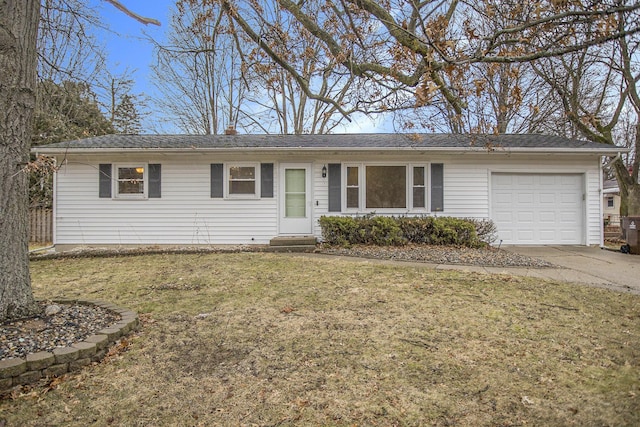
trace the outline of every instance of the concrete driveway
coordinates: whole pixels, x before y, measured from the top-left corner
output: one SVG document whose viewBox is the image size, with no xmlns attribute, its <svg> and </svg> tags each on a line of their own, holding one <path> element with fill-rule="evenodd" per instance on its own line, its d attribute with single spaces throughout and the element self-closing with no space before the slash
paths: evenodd
<svg viewBox="0 0 640 427">
<path fill-rule="evenodd" d="M 579 246 L 516 246 L 502 247 L 505 250 L 545 260 L 559 267 L 550 269 L 527 269 L 525 276 L 580 283 L 596 286 L 629 293 L 640 294 L 640 255 L 624 254 L 595 247 Z"/>
</svg>

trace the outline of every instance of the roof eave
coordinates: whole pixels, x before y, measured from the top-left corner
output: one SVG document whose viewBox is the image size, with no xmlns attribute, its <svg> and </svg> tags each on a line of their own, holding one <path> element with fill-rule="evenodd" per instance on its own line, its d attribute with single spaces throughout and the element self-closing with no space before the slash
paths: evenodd
<svg viewBox="0 0 640 427">
<path fill-rule="evenodd" d="M 356 147 L 337 146 L 333 147 L 183 147 L 161 148 L 144 148 L 140 147 L 124 148 L 120 147 L 116 148 L 51 148 L 44 146 L 38 146 L 31 149 L 32 153 L 49 155 L 66 154 L 95 154 L 110 153 L 129 154 L 155 152 L 170 153 L 215 152 L 219 153 L 244 151 L 265 152 L 305 152 L 309 153 L 318 152 L 370 152 L 425 151 L 443 153 L 501 153 L 508 154 L 512 153 L 527 154 L 589 154 L 607 156 L 628 152 L 629 148 L 614 147 L 592 148 L 536 147 L 497 147 L 493 148 L 479 147 Z"/>
</svg>

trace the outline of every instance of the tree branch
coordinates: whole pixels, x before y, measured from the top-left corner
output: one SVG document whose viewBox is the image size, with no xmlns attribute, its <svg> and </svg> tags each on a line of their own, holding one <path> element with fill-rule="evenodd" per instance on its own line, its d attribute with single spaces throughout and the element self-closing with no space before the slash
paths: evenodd
<svg viewBox="0 0 640 427">
<path fill-rule="evenodd" d="M 103 0 L 111 4 L 118 9 L 127 15 L 145 25 L 151 24 L 159 26 L 162 24 L 158 20 L 151 18 L 143 17 L 135 13 L 130 10 L 117 0 Z"/>
</svg>

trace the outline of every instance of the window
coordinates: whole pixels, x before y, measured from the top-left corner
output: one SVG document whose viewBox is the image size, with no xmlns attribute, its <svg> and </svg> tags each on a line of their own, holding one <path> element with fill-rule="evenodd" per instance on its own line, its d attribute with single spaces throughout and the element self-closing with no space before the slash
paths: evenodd
<svg viewBox="0 0 640 427">
<path fill-rule="evenodd" d="M 413 211 L 424 212 L 429 210 L 434 212 L 443 210 L 443 164 L 432 163 L 431 165 L 369 165 L 365 164 L 355 165 L 345 165 L 346 176 L 343 182 L 343 195 L 347 210 L 382 211 L 399 211 L 404 212 Z M 330 199 L 335 196 L 336 190 L 329 186 Z"/>
<path fill-rule="evenodd" d="M 346 190 L 347 194 L 347 202 L 346 204 L 347 208 L 359 208 L 359 167 L 351 166 L 347 166 L 347 186 Z"/>
<path fill-rule="evenodd" d="M 426 198 L 425 171 L 425 166 L 419 166 L 417 167 L 413 167 L 413 180 L 412 184 L 413 208 L 425 208 L 426 206 L 425 202 Z"/>
<path fill-rule="evenodd" d="M 607 207 L 610 208 L 614 208 L 614 198 L 612 197 L 608 197 L 607 200 Z"/>
<path fill-rule="evenodd" d="M 366 209 L 396 208 L 407 208 L 406 199 L 406 166 L 366 166 Z"/>
<path fill-rule="evenodd" d="M 231 165 L 228 169 L 228 184 L 229 182 L 228 193 L 229 196 L 256 196 L 256 167 L 254 166 Z"/>
<path fill-rule="evenodd" d="M 98 194 L 100 198 L 112 198 L 113 193 L 115 198 L 128 199 L 144 199 L 161 198 L 162 188 L 162 164 L 143 164 L 123 165 L 99 164 L 99 185 Z"/>
<path fill-rule="evenodd" d="M 146 175 L 146 165 L 126 165 L 116 167 L 116 197 L 127 198 L 141 198 L 146 196 L 146 187 L 145 183 Z"/>
</svg>

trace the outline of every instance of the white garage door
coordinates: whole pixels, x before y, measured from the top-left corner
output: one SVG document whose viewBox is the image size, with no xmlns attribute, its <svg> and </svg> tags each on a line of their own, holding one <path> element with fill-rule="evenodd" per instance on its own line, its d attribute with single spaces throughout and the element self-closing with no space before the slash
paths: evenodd
<svg viewBox="0 0 640 427">
<path fill-rule="evenodd" d="M 520 174 L 492 173 L 492 211 L 491 215 L 503 244 L 533 245 L 556 244 L 583 244 L 583 176 L 576 174 Z"/>
</svg>

